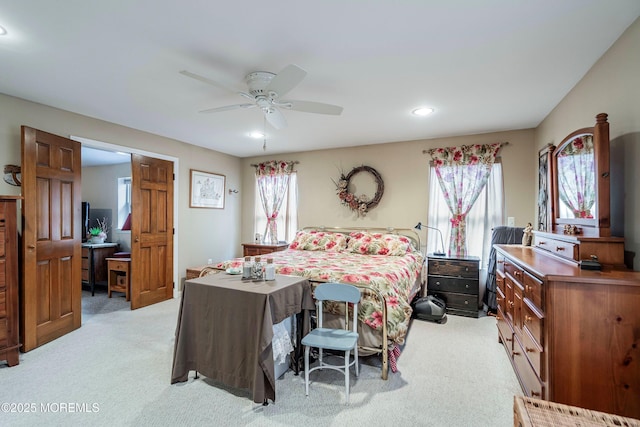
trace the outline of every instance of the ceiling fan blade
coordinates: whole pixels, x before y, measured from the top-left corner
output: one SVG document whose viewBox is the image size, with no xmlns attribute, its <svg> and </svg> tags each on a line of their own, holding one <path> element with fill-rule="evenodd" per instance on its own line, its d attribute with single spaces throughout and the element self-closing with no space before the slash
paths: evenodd
<svg viewBox="0 0 640 427">
<path fill-rule="evenodd" d="M 290 64 L 278 73 L 271 81 L 265 89 L 266 92 L 275 92 L 279 97 L 283 96 L 300 83 L 305 77 L 307 73 L 306 71 L 294 64 Z"/>
<path fill-rule="evenodd" d="M 273 127 L 277 130 L 284 129 L 287 125 L 287 123 L 282 112 L 275 108 L 270 108 L 264 111 L 265 117 L 267 121 Z"/>
<path fill-rule="evenodd" d="M 247 93 L 239 90 L 231 86 L 224 83 L 219 82 L 185 70 L 183 70 L 179 73 L 186 76 L 200 81 L 205 83 L 246 97 L 253 100 L 255 98 Z"/>
<path fill-rule="evenodd" d="M 252 108 L 257 106 L 254 104 L 244 103 L 246 104 L 237 104 L 220 107 L 212 108 L 199 111 L 201 113 L 213 113 L 231 110 L 236 109 L 247 109 Z"/>
<path fill-rule="evenodd" d="M 313 113 L 335 115 L 339 115 L 343 112 L 343 107 L 335 105 L 328 104 L 317 102 L 308 101 L 292 100 L 282 100 L 278 102 L 285 108 L 298 111 Z"/>
</svg>

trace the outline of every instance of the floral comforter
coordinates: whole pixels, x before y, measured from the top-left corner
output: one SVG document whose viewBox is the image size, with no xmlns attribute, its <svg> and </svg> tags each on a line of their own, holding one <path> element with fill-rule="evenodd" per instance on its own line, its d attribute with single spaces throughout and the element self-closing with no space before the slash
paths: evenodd
<svg viewBox="0 0 640 427">
<path fill-rule="evenodd" d="M 397 344 L 403 344 L 407 332 L 412 310 L 409 304 L 415 292 L 414 285 L 420 274 L 423 260 L 423 255 L 416 251 L 407 252 L 401 256 L 377 255 L 367 255 L 345 252 L 316 251 L 288 249 L 284 251 L 269 254 L 268 258 L 273 258 L 277 274 L 302 276 L 312 281 L 348 283 L 367 285 L 377 290 L 384 296 L 387 309 L 387 329 L 388 339 Z M 374 329 L 381 329 L 382 325 L 381 302 L 370 292 L 364 292 L 358 313 L 360 321 Z M 242 266 L 243 258 L 238 258 L 216 264 L 215 268 L 224 269 Z"/>
</svg>

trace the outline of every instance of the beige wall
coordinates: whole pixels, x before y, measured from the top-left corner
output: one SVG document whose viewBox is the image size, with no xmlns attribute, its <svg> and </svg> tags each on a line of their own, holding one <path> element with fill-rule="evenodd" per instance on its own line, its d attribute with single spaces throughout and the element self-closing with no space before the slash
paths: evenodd
<svg viewBox="0 0 640 427">
<path fill-rule="evenodd" d="M 557 144 L 567 135 L 576 129 L 595 125 L 595 115 L 603 112 L 609 114 L 611 147 L 611 170 L 613 179 L 615 174 L 620 174 L 622 183 L 612 188 L 612 201 L 621 203 L 624 214 L 624 232 L 626 250 L 635 252 L 634 269 L 640 271 L 640 170 L 638 166 L 640 162 L 640 20 L 638 18 L 555 108 L 536 129 L 535 136 L 536 147 L 540 148 L 549 143 Z M 611 224 L 619 229 L 619 224 Z"/>
<path fill-rule="evenodd" d="M 20 144 L 20 126 L 24 125 L 66 137 L 77 136 L 112 144 L 178 158 L 177 187 L 174 195 L 178 200 L 176 228 L 177 262 L 176 281 L 180 282 L 188 266 L 205 264 L 208 259 L 226 259 L 240 254 L 240 198 L 225 194 L 225 209 L 189 209 L 189 169 L 196 169 L 226 175 L 227 187 L 238 188 L 241 184 L 241 162 L 238 158 L 155 135 L 35 103 L 0 94 L 0 165 L 21 163 Z M 0 181 L 0 194 L 20 194 L 20 189 Z"/>
<path fill-rule="evenodd" d="M 537 177 L 537 165 L 530 160 L 536 157 L 533 129 L 449 138 L 391 143 L 353 148 L 336 149 L 249 158 L 243 160 L 243 205 L 248 207 L 242 213 L 243 222 L 242 237 L 245 241 L 251 241 L 253 233 L 253 205 L 255 186 L 254 169 L 250 164 L 276 158 L 282 160 L 298 160 L 299 208 L 299 223 L 300 227 L 321 225 L 346 227 L 350 226 L 412 228 L 419 221 L 427 221 L 428 197 L 428 168 L 429 156 L 421 152 L 425 149 L 440 147 L 503 142 L 508 141 L 509 145 L 502 148 L 501 153 L 504 171 L 505 193 L 505 218 L 512 215 L 519 226 L 534 221 L 535 207 L 535 184 Z M 371 166 L 379 172 L 384 182 L 384 194 L 379 205 L 363 218 L 358 218 L 348 208 L 341 205 L 337 196 L 334 181 L 338 180 L 341 172 L 347 173 L 353 168 L 362 165 Z M 365 194 L 373 196 L 373 191 Z"/>
</svg>

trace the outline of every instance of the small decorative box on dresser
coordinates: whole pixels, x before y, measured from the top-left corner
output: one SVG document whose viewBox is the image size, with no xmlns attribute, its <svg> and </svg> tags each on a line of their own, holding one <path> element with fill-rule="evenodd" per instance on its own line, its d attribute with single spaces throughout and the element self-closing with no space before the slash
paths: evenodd
<svg viewBox="0 0 640 427">
<path fill-rule="evenodd" d="M 263 255 L 274 252 L 286 250 L 285 249 L 289 246 L 288 243 L 268 244 L 247 243 L 243 243 L 243 256 L 258 256 Z"/>
<path fill-rule="evenodd" d="M 446 313 L 470 317 L 478 317 L 479 293 L 479 257 L 447 257 L 428 255 L 427 264 L 427 293 L 437 296 L 446 302 Z"/>
<path fill-rule="evenodd" d="M 0 360 L 6 360 L 9 367 L 19 364 L 19 337 L 18 324 L 19 320 L 18 303 L 18 263 L 17 232 L 17 212 L 16 201 L 21 197 L 0 196 Z"/>
</svg>

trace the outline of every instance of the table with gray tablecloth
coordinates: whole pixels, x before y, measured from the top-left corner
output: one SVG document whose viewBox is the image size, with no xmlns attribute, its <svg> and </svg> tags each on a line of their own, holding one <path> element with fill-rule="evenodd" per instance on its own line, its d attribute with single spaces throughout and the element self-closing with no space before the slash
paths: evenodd
<svg viewBox="0 0 640 427">
<path fill-rule="evenodd" d="M 272 343 L 274 325 L 295 314 L 315 309 L 310 283 L 306 279 L 292 276 L 276 275 L 276 281 L 258 281 L 242 280 L 239 275 L 228 275 L 223 272 L 185 281 L 177 325 L 171 383 L 187 381 L 189 370 L 194 370 L 209 378 L 214 379 L 232 387 L 251 390 L 254 402 L 263 403 L 270 399 L 275 402 L 275 382 Z"/>
</svg>

